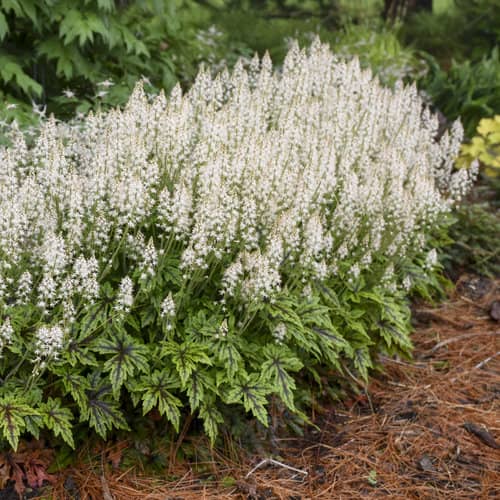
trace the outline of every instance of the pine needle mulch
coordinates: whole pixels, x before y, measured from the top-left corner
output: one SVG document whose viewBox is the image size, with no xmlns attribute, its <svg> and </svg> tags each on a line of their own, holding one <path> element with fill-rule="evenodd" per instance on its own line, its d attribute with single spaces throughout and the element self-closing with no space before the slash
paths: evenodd
<svg viewBox="0 0 500 500">
<path fill-rule="evenodd" d="M 232 444 L 232 453 L 211 452 L 211 458 L 203 464 L 190 462 L 170 464 L 163 477 L 144 477 L 136 467 L 115 470 L 98 462 L 69 470 L 52 492 L 54 499 L 152 500 L 245 499 L 251 500 L 282 499 L 288 500 L 385 498 L 396 499 L 475 499 L 500 498 L 500 324 L 490 308 L 500 299 L 500 283 L 465 276 L 448 302 L 436 308 L 421 304 L 415 307 L 414 360 L 410 362 L 394 359 L 382 359 L 386 371 L 374 378 L 366 392 L 343 403 L 324 408 L 313 417 L 320 430 L 311 429 L 303 438 L 283 437 L 277 441 L 273 456 L 279 461 L 258 466 L 269 455 L 250 456 Z M 114 451 L 110 448 L 104 458 L 108 463 Z M 200 475 L 201 464 L 209 471 Z"/>
</svg>

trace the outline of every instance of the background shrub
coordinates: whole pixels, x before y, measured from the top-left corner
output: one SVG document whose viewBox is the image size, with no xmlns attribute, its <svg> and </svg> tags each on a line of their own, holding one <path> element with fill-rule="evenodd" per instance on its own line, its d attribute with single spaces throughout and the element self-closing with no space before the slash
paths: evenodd
<svg viewBox="0 0 500 500">
<path fill-rule="evenodd" d="M 460 117 L 463 123 L 467 136 L 472 137 L 481 118 L 492 116 L 500 110 L 500 54 L 496 47 L 489 55 L 485 56 L 478 62 L 472 62 L 468 60 L 462 63 L 453 62 L 449 71 L 446 72 L 438 66 L 436 62 L 428 58 L 430 62 L 430 70 L 426 77 L 419 84 L 430 97 L 435 106 L 439 109 L 451 120 Z"/>
<path fill-rule="evenodd" d="M 112 106 L 125 103 L 138 79 L 142 77 L 148 78 L 151 88 L 171 89 L 177 81 L 190 82 L 196 73 L 199 62 L 212 50 L 210 37 L 195 37 L 209 11 L 195 1 L 157 0 L 86 0 L 76 3 L 71 0 L 0 0 L 0 98 L 3 102 L 2 110 L 7 118 L 12 117 L 29 122 L 31 117 L 26 114 L 32 111 L 31 101 L 36 102 L 35 111 L 56 112 L 59 116 L 70 117 L 76 112 L 85 112 L 97 105 Z"/>
</svg>

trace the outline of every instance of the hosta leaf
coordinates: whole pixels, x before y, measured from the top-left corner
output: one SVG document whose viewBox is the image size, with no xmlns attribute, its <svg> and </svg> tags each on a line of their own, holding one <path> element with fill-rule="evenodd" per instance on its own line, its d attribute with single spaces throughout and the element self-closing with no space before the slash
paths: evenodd
<svg viewBox="0 0 500 500">
<path fill-rule="evenodd" d="M 39 405 L 39 410 L 43 418 L 44 423 L 48 429 L 53 431 L 56 436 L 60 436 L 71 448 L 75 448 L 72 432 L 71 420 L 74 418 L 71 412 L 68 408 L 62 408 L 60 399 L 54 399 L 49 397 L 48 401 Z"/>
<path fill-rule="evenodd" d="M 191 340 L 187 340 L 181 344 L 178 344 L 172 341 L 163 343 L 161 350 L 161 356 L 169 356 L 173 363 L 178 373 L 182 383 L 185 384 L 193 372 L 197 369 L 199 364 L 211 365 L 212 363 L 207 354 L 207 346 L 203 344 L 195 343 Z"/>
<path fill-rule="evenodd" d="M 268 413 L 266 409 L 267 400 L 266 397 L 271 391 L 269 385 L 261 380 L 257 374 L 253 374 L 244 379 L 236 382 L 229 390 L 226 397 L 227 404 L 238 403 L 243 403 L 245 410 L 251 412 L 264 426 L 268 427 Z"/>
<path fill-rule="evenodd" d="M 4 438 L 8 441 L 11 447 L 15 450 L 17 450 L 20 435 L 24 430 L 26 426 L 25 417 L 39 415 L 39 413 L 30 406 L 24 403 L 20 398 L 15 395 L 0 398 L 0 429 Z"/>
<path fill-rule="evenodd" d="M 143 415 L 157 407 L 160 414 L 166 416 L 168 420 L 172 423 L 177 432 L 179 430 L 180 414 L 179 407 L 182 407 L 182 402 L 170 392 L 170 389 L 179 389 L 179 380 L 167 371 L 156 370 L 152 373 L 142 377 L 139 387 L 143 393 L 142 397 L 143 407 Z"/>
<path fill-rule="evenodd" d="M 110 340 L 106 339 L 102 339 L 96 344 L 94 349 L 101 354 L 107 354 L 112 356 L 104 364 L 104 370 L 109 372 L 114 395 L 117 396 L 123 383 L 137 371 L 142 372 L 147 372 L 149 365 L 147 347 L 122 331 L 117 331 Z"/>
<path fill-rule="evenodd" d="M 296 387 L 294 379 L 289 374 L 287 370 L 292 371 L 298 371 L 304 366 L 299 359 L 295 357 L 291 351 L 283 346 L 270 345 L 263 349 L 265 360 L 262 366 L 262 379 L 272 381 L 273 387 L 287 407 L 293 410 L 295 409 L 293 393 Z"/>
</svg>

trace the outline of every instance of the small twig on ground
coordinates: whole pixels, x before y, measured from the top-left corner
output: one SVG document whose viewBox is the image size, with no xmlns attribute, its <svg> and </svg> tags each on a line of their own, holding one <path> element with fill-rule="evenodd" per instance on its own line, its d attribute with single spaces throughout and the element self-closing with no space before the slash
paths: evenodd
<svg viewBox="0 0 500 500">
<path fill-rule="evenodd" d="M 493 355 L 485 359 L 476 365 L 475 364 L 474 369 L 480 369 L 488 363 L 495 358 L 500 355 L 500 350 Z"/>
<path fill-rule="evenodd" d="M 433 353 L 442 347 L 454 342 L 468 338 L 493 335 L 500 335 L 500 331 L 496 331 L 492 332 L 482 332 L 476 333 L 466 334 L 451 338 L 445 340 L 435 345 L 429 352 L 431 354 Z"/>
<path fill-rule="evenodd" d="M 105 474 L 101 475 L 101 481 L 103 497 L 104 500 L 114 500 L 114 498 L 111 493 L 109 485 L 104 475 Z"/>
<path fill-rule="evenodd" d="M 247 479 L 258 469 L 264 465 L 271 464 L 282 467 L 297 473 L 306 476 L 308 475 L 308 472 L 288 465 L 276 460 L 271 458 L 267 458 L 258 463 L 254 468 L 249 471 L 245 477 Z"/>
</svg>

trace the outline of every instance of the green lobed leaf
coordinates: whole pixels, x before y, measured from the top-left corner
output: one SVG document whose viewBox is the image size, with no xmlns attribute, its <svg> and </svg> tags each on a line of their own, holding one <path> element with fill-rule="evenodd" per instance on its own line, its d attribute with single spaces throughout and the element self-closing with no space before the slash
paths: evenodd
<svg viewBox="0 0 500 500">
<path fill-rule="evenodd" d="M 264 361 L 262 365 L 262 379 L 271 381 L 273 387 L 287 407 L 292 410 L 295 410 L 294 398 L 293 393 L 296 388 L 295 381 L 287 371 L 299 371 L 303 366 L 302 362 L 297 358 L 291 350 L 283 346 L 270 345 L 263 348 Z"/>
<path fill-rule="evenodd" d="M 100 339 L 96 344 L 94 348 L 98 353 L 112 355 L 104 364 L 104 371 L 108 371 L 115 397 L 117 396 L 124 382 L 138 371 L 145 372 L 149 369 L 148 351 L 147 347 L 123 331 L 118 331 L 113 335 L 111 339 Z"/>
<path fill-rule="evenodd" d="M 368 370 L 373 367 L 373 365 L 369 351 L 367 348 L 359 348 L 354 351 L 354 359 L 353 357 L 354 366 L 359 373 L 362 377 L 366 383 L 368 379 Z"/>
<path fill-rule="evenodd" d="M 43 417 L 43 421 L 48 429 L 53 431 L 56 436 L 60 436 L 70 447 L 74 449 L 75 445 L 72 433 L 72 428 L 71 421 L 73 418 L 71 411 L 67 408 L 61 407 L 61 400 L 58 398 L 54 399 L 49 397 L 46 403 L 40 404 L 38 409 Z"/>
<path fill-rule="evenodd" d="M 268 427 L 268 413 L 266 408 L 267 400 L 266 396 L 271 392 L 269 384 L 263 381 L 258 374 L 252 374 L 242 380 L 236 381 L 234 385 L 230 387 L 226 397 L 227 404 L 238 403 L 243 403 L 245 411 L 250 412 L 265 426 Z"/>
<path fill-rule="evenodd" d="M 180 416 L 179 407 L 182 407 L 182 402 L 169 391 L 172 389 L 178 389 L 180 385 L 178 378 L 166 370 L 155 370 L 155 371 L 142 377 L 138 388 L 142 393 L 143 413 L 144 415 L 157 406 L 159 413 L 165 416 L 173 425 L 177 432 L 179 430 Z"/>
<path fill-rule="evenodd" d="M 181 344 L 171 341 L 163 343 L 160 352 L 161 357 L 168 356 L 173 363 L 176 369 L 182 383 L 185 384 L 193 372 L 197 369 L 200 364 L 205 365 L 210 365 L 213 364 L 207 354 L 207 346 L 204 344 L 195 343 L 191 340 L 187 340 Z"/>
<path fill-rule="evenodd" d="M 16 451 L 19 443 L 19 437 L 26 427 L 25 417 L 40 415 L 37 411 L 24 402 L 22 398 L 15 394 L 13 395 L 0 398 L 0 429 L 2 432 L 3 438 L 7 440 L 13 449 Z"/>
<path fill-rule="evenodd" d="M 206 433 L 208 435 L 212 445 L 214 444 L 218 434 L 219 425 L 223 423 L 224 419 L 222 415 L 218 410 L 213 402 L 208 402 L 203 404 L 202 404 L 199 410 L 199 415 L 203 422 L 203 426 Z"/>
<path fill-rule="evenodd" d="M 86 391 L 86 398 L 85 411 L 81 411 L 80 421 L 88 421 L 89 425 L 104 439 L 106 439 L 107 433 L 114 428 L 119 429 L 129 430 L 128 425 L 123 415 L 120 411 L 117 402 L 111 396 L 111 386 L 106 383 L 99 372 L 95 372 L 89 375 L 89 383 L 91 388 Z"/>
<path fill-rule="evenodd" d="M 57 373 L 63 385 L 67 395 L 69 393 L 77 404 L 82 413 L 88 411 L 88 400 L 87 393 L 90 389 L 90 384 L 87 378 L 80 374 L 73 371 L 68 368 L 64 368 Z"/>
</svg>

